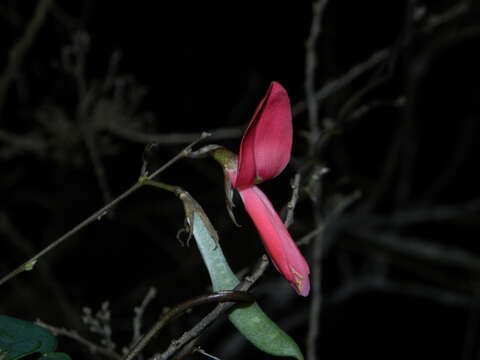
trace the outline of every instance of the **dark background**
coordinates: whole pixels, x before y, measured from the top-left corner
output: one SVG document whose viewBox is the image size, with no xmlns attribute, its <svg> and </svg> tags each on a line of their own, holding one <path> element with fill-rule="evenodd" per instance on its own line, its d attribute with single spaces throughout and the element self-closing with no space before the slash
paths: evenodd
<svg viewBox="0 0 480 360">
<path fill-rule="evenodd" d="M 175 2 L 53 1 L 17 58 L 10 51 L 21 43 L 42 1 L 0 1 L 0 271 L 3 276 L 133 184 L 139 177 L 145 145 L 158 142 L 148 159 L 151 170 L 164 163 L 205 130 L 214 135 L 204 143 L 218 143 L 237 152 L 243 129 L 272 80 L 278 81 L 288 90 L 294 109 L 294 145 L 291 165 L 276 179 L 261 185 L 278 210 L 284 208 L 290 197 L 289 181 L 298 171 L 303 175 L 291 233 L 296 240 L 314 231 L 320 219 L 325 231 L 301 249 L 314 269 L 311 251 L 321 249 L 321 292 L 300 299 L 275 270 L 271 267 L 254 289 L 262 308 L 305 348 L 305 340 L 312 331 L 308 320 L 318 316 L 317 354 L 319 359 L 349 359 L 353 356 L 372 359 L 423 359 L 434 358 L 475 359 L 480 355 L 478 293 L 480 281 L 478 141 L 480 104 L 480 34 L 478 3 L 466 1 L 330 1 L 324 11 L 322 31 L 316 45 L 317 68 L 315 78 L 317 91 L 347 74 L 348 81 L 320 101 L 318 121 L 323 136 L 317 141 L 308 142 L 310 131 L 305 102 L 305 44 L 310 32 L 312 9 L 310 1 Z M 194 244 L 182 248 L 175 235 L 184 224 L 182 204 L 172 194 L 148 187 L 125 199 L 116 209 L 43 257 L 33 272 L 21 274 L 0 288 L 0 313 L 76 330 L 98 344 L 101 340 L 81 323 L 82 307 L 91 307 L 95 313 L 104 301 L 110 301 L 112 334 L 118 351 L 129 344 L 134 306 L 138 306 L 152 285 L 159 291 L 144 316 L 145 329 L 154 322 L 162 309 L 209 291 L 209 279 Z M 237 198 L 236 216 L 243 226 L 236 229 L 225 210 L 222 171 L 211 159 L 182 160 L 160 175 L 160 180 L 185 188 L 199 201 L 220 234 L 221 245 L 235 271 L 252 265 L 263 252 L 259 237 Z M 241 339 L 230 324 L 222 319 L 199 340 L 203 349 L 222 359 L 269 358 Z M 199 320 L 207 306 L 171 323 L 145 352 L 160 351 Z M 77 359 L 102 358 L 71 339 L 61 337 L 59 348 Z M 330 171 L 319 179 L 321 192 L 312 195 L 310 191 L 316 169 L 327 167 Z M 311 313 L 311 301 L 321 301 L 320 314 Z M 197 352 L 191 358 L 206 358 Z"/>
</svg>

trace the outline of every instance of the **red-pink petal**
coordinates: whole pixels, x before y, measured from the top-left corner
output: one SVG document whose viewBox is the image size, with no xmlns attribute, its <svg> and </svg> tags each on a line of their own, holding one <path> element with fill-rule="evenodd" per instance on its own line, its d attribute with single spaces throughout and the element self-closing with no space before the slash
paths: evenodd
<svg viewBox="0 0 480 360">
<path fill-rule="evenodd" d="M 283 171 L 290 159 L 292 144 L 292 118 L 290 102 L 286 91 L 278 82 L 272 82 L 265 96 L 258 106 L 243 136 L 240 148 L 238 172 L 234 187 L 241 189 L 253 185 L 257 176 L 265 180 L 273 178 Z"/>
<path fill-rule="evenodd" d="M 288 231 L 265 194 L 258 187 L 254 186 L 249 188 L 244 189 L 239 192 L 244 203 L 246 209 L 253 221 L 262 238 L 265 247 L 273 262 L 278 270 L 292 285 L 299 295 L 307 296 L 310 289 L 309 276 L 309 268 L 307 263 L 295 244 Z"/>
</svg>

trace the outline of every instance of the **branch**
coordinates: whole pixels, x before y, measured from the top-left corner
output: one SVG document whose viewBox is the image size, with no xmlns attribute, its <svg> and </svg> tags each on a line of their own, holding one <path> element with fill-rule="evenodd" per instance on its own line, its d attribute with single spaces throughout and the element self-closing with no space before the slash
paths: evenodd
<svg viewBox="0 0 480 360">
<path fill-rule="evenodd" d="M 447 306 L 455 306 L 463 308 L 474 304 L 478 304 L 475 297 L 462 294 L 422 284 L 410 283 L 397 283 L 386 279 L 373 276 L 361 276 L 337 288 L 331 293 L 326 295 L 326 302 L 333 304 L 338 304 L 360 293 L 373 292 L 388 293 L 396 295 L 411 296 L 422 299 L 426 299 L 433 302 Z"/>
<path fill-rule="evenodd" d="M 321 31 L 324 12 L 329 0 L 315 0 L 312 5 L 312 9 L 313 13 L 311 27 L 309 36 L 306 42 L 305 85 L 306 101 L 308 113 L 309 129 L 309 157 L 316 157 L 316 144 L 320 137 L 321 133 L 319 124 L 318 101 L 315 91 L 315 73 L 317 62 L 316 43 Z M 307 359 L 312 360 L 316 360 L 316 352 L 319 329 L 319 315 L 321 307 L 321 294 L 320 296 L 322 278 L 321 273 L 321 240 L 322 232 L 319 232 L 316 236 L 312 252 L 313 253 L 311 279 L 312 298 L 310 306 L 310 315 L 307 338 Z M 317 229 L 322 223 L 319 206 L 319 197 L 321 186 L 319 176 L 312 189 L 314 196 L 312 199 L 314 216 L 314 223 Z"/>
<path fill-rule="evenodd" d="M 198 133 L 179 133 L 157 134 L 151 134 L 142 132 L 134 129 L 130 129 L 124 125 L 111 122 L 105 125 L 107 130 L 113 134 L 127 140 L 138 143 L 145 144 L 155 143 L 162 145 L 187 144 L 198 138 L 202 134 Z M 224 128 L 212 129 L 206 132 L 212 134 L 210 138 L 212 141 L 239 138 L 243 132 L 243 127 L 232 127 L 230 128 Z"/>
<path fill-rule="evenodd" d="M 31 152 L 41 157 L 46 153 L 47 147 L 45 143 L 42 138 L 38 137 L 35 133 L 31 133 L 24 135 L 19 135 L 0 129 L 0 141 L 8 145 L 10 147 L 3 151 L 3 156 L 4 158 L 10 154 L 17 152 Z"/>
<path fill-rule="evenodd" d="M 318 102 L 315 93 L 315 75 L 317 63 L 316 48 L 317 40 L 321 32 L 323 15 L 326 5 L 328 4 L 328 0 L 316 0 L 312 5 L 313 14 L 310 32 L 309 36 L 306 42 L 305 67 L 305 89 L 310 131 L 310 142 L 315 143 L 320 135 L 320 131 L 318 123 Z"/>
<path fill-rule="evenodd" d="M 156 296 L 157 292 L 156 287 L 151 287 L 142 302 L 140 306 L 134 308 L 133 329 L 132 342 L 131 340 L 130 349 L 140 340 L 142 336 L 142 332 L 141 328 L 142 326 L 143 316 L 147 307 Z"/>
<path fill-rule="evenodd" d="M 439 243 L 429 242 L 417 237 L 402 236 L 393 231 L 382 231 L 374 228 L 370 229 L 365 229 L 355 228 L 350 230 L 353 235 L 371 244 L 379 247 L 391 253 L 413 259 L 419 259 L 433 264 L 446 266 L 470 271 L 475 274 L 480 274 L 480 257 L 458 247 L 445 245 Z M 366 244 L 362 241 L 363 247 Z"/>
<path fill-rule="evenodd" d="M 81 134 L 89 157 L 93 167 L 97 180 L 99 188 L 103 197 L 104 203 L 108 203 L 112 201 L 112 196 L 106 173 L 105 168 L 103 164 L 100 156 L 98 152 L 96 143 L 94 133 L 81 123 L 84 121 L 79 121 L 80 134 Z"/>
<path fill-rule="evenodd" d="M 437 14 L 431 15 L 427 20 L 426 24 L 422 30 L 429 32 L 433 30 L 439 26 L 444 24 L 467 12 L 471 6 L 471 0 L 467 0 L 456 4 L 449 8 L 444 12 Z"/>
<path fill-rule="evenodd" d="M 301 177 L 300 173 L 297 173 L 291 181 L 292 194 L 290 199 L 287 205 L 287 213 L 285 221 L 285 225 L 288 229 L 291 226 L 294 220 L 294 214 L 295 208 L 299 198 L 300 184 Z"/>
<path fill-rule="evenodd" d="M 319 90 L 315 94 L 316 101 L 322 101 L 345 87 L 357 78 L 384 61 L 387 60 L 390 55 L 390 51 L 387 47 L 376 52 L 364 61 L 354 66 L 347 72 L 341 76 L 327 83 Z M 307 110 L 307 103 L 304 101 L 298 101 L 292 108 L 293 115 L 296 116 L 301 114 Z"/>
<path fill-rule="evenodd" d="M 38 3 L 33 16 L 23 35 L 9 51 L 8 62 L 3 73 L 0 77 L 0 113 L 1 113 L 4 105 L 8 89 L 12 80 L 16 75 L 17 71 L 21 64 L 26 52 L 34 41 L 39 30 L 43 23 L 52 1 L 53 0 L 40 0 Z"/>
<path fill-rule="evenodd" d="M 109 358 L 116 360 L 121 360 L 122 356 L 113 350 L 106 348 L 91 341 L 79 335 L 77 331 L 73 330 L 69 330 L 64 328 L 58 328 L 51 325 L 45 323 L 40 320 L 36 320 L 36 324 L 51 331 L 55 336 L 60 335 L 70 338 L 85 346 L 89 348 L 90 352 L 93 354 L 101 354 Z"/>
</svg>

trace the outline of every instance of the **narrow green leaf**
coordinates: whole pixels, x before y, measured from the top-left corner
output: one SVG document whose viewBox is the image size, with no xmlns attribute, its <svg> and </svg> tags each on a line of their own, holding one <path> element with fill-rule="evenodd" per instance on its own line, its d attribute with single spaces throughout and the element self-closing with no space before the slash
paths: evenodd
<svg viewBox="0 0 480 360">
<path fill-rule="evenodd" d="M 238 308 L 232 311 L 229 315 L 229 319 L 236 328 L 253 344 L 262 351 L 276 356 L 293 357 L 300 360 L 304 360 L 300 349 L 293 339 L 274 323 L 263 311 L 257 303 Z M 193 217 L 193 234 L 207 268 L 215 291 L 224 290 L 231 290 L 240 282 L 233 272 L 228 264 L 220 247 L 216 233 L 205 214 L 198 204 L 195 203 L 192 210 L 194 215 L 189 217 L 191 222 Z"/>
<path fill-rule="evenodd" d="M 14 360 L 33 353 L 46 353 L 54 351 L 56 347 L 56 338 L 51 332 L 31 322 L 26 321 L 3 315 L 0 315 L 0 353 L 4 356 L 4 360 Z"/>
</svg>

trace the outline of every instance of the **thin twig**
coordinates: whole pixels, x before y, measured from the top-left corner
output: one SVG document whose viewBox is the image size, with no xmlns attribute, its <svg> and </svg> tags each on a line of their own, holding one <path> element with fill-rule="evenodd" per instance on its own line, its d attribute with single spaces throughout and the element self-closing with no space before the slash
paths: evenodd
<svg viewBox="0 0 480 360">
<path fill-rule="evenodd" d="M 378 248 L 383 249 L 397 256 L 403 256 L 409 259 L 417 259 L 440 266 L 447 266 L 454 269 L 460 269 L 465 272 L 472 272 L 477 278 L 480 273 L 480 257 L 456 246 L 449 246 L 438 243 L 426 241 L 420 237 L 398 235 L 396 231 L 383 231 L 376 228 L 361 228 L 355 227 L 348 231 L 356 236 L 364 247 L 366 243 L 374 245 Z"/>
<path fill-rule="evenodd" d="M 320 128 L 318 122 L 318 103 L 315 94 L 315 79 L 317 62 L 316 49 L 316 44 L 322 28 L 322 19 L 325 8 L 328 3 L 328 0 L 316 0 L 312 5 L 312 9 L 313 13 L 311 27 L 309 36 L 306 42 L 305 74 L 305 89 L 309 123 L 310 137 L 310 143 L 315 143 L 318 139 L 320 135 Z"/>
<path fill-rule="evenodd" d="M 322 101 L 344 88 L 357 78 L 389 58 L 391 52 L 387 47 L 376 52 L 364 61 L 353 66 L 349 71 L 337 78 L 325 84 L 320 90 L 316 91 L 315 96 L 316 101 Z M 301 114 L 307 110 L 307 103 L 304 101 L 298 101 L 292 108 L 293 115 L 296 116 Z"/>
<path fill-rule="evenodd" d="M 320 226 L 316 228 L 307 234 L 305 235 L 296 242 L 297 246 L 306 246 L 322 232 L 324 227 L 325 226 L 321 225 Z"/>
<path fill-rule="evenodd" d="M 85 75 L 85 71 L 86 57 L 89 49 L 90 41 L 89 35 L 85 32 L 79 31 L 73 36 L 73 43 L 64 54 L 64 65 L 67 71 L 71 73 L 75 81 L 78 99 L 76 114 L 76 123 L 92 164 L 101 193 L 105 204 L 111 202 L 112 198 L 111 192 L 104 166 L 96 145 L 96 133 L 89 122 L 91 115 L 91 109 L 97 95 L 95 87 L 90 85 L 87 81 Z"/>
<path fill-rule="evenodd" d="M 131 349 L 141 338 L 142 336 L 142 328 L 143 316 L 145 311 L 147 307 L 155 297 L 157 293 L 156 287 L 151 287 L 147 293 L 140 306 L 134 308 L 134 312 L 135 314 L 133 320 L 133 331 L 132 340 L 130 346 Z"/>
<path fill-rule="evenodd" d="M 195 353 L 199 353 L 211 359 L 216 360 L 221 360 L 221 359 L 208 353 L 199 347 L 197 347 L 194 351 Z"/>
<path fill-rule="evenodd" d="M 123 193 L 102 208 L 98 210 L 53 242 L 39 252 L 14 270 L 0 279 L 0 285 L 1 285 L 22 272 L 25 271 L 31 270 L 40 257 L 41 257 L 50 251 L 94 221 L 101 219 L 105 215 L 120 202 L 127 197 L 143 186 L 143 182 L 139 181 L 133 185 Z M 150 180 L 154 178 L 178 160 L 186 156 L 193 146 L 210 135 L 207 133 L 202 133 L 202 135 L 196 140 L 190 144 L 166 163 L 143 180 Z"/>
<path fill-rule="evenodd" d="M 83 124 L 79 124 L 81 134 L 94 170 L 97 180 L 99 187 L 103 197 L 104 203 L 108 203 L 112 200 L 112 196 L 105 169 L 103 163 L 99 154 L 97 150 L 94 133 L 88 129 Z"/>
<path fill-rule="evenodd" d="M 197 348 L 198 348 L 197 343 L 200 341 L 201 337 L 199 336 L 191 341 L 185 345 L 175 354 L 174 360 L 182 360 L 189 359 L 192 354 L 195 353 Z"/>
<path fill-rule="evenodd" d="M 47 13 L 51 4 L 52 0 L 40 0 L 37 4 L 34 14 L 23 35 L 13 46 L 9 51 L 8 62 L 3 73 L 0 77 L 0 113 L 1 115 L 6 98 L 6 94 L 9 88 L 11 82 L 16 75 L 19 68 L 23 60 L 25 54 L 35 39 L 38 33 L 38 31 L 44 22 Z"/>
<path fill-rule="evenodd" d="M 464 293 L 450 291 L 446 289 L 415 283 L 397 283 L 384 278 L 370 275 L 369 277 L 363 276 L 359 277 L 337 288 L 331 293 L 326 295 L 325 301 L 331 304 L 337 304 L 345 301 L 360 293 L 370 293 L 375 292 L 414 297 L 431 301 L 435 303 L 450 307 L 459 307 L 463 308 L 471 306 L 474 301 L 477 307 L 478 299 L 472 296 L 465 295 Z"/>
<path fill-rule="evenodd" d="M 422 30 L 429 32 L 441 25 L 446 23 L 465 13 L 470 9 L 471 5 L 471 1 L 467 0 L 468 1 L 463 1 L 454 5 L 448 9 L 444 12 L 438 14 L 434 14 L 429 17 L 425 25 Z"/>
<path fill-rule="evenodd" d="M 291 198 L 287 205 L 287 214 L 285 222 L 284 222 L 286 227 L 289 228 L 292 224 L 294 220 L 294 213 L 297 202 L 299 198 L 300 183 L 301 177 L 300 173 L 297 173 L 291 181 L 291 183 L 292 193 Z"/>
<path fill-rule="evenodd" d="M 315 0 L 312 5 L 312 21 L 309 36 L 306 43 L 305 86 L 306 100 L 308 113 L 309 127 L 309 153 L 310 157 L 316 157 L 316 144 L 320 137 L 321 132 L 319 123 L 318 100 L 316 99 L 315 84 L 315 73 L 317 61 L 316 43 L 322 29 L 322 22 L 325 9 L 329 0 Z M 313 256 L 312 263 L 311 284 L 312 298 L 310 306 L 310 313 L 307 340 L 307 360 L 316 360 L 317 341 L 319 332 L 319 317 L 321 305 L 321 297 L 320 293 L 321 287 L 321 231 L 316 236 L 312 249 Z M 320 178 L 315 182 L 313 192 L 316 196 L 312 200 L 314 211 L 314 223 L 316 228 L 320 227 L 322 223 L 319 206 L 320 201 L 317 197 L 320 195 L 321 185 Z"/>
<path fill-rule="evenodd" d="M 14 152 L 16 151 L 24 153 L 25 152 L 31 152 L 40 156 L 40 157 L 46 153 L 47 146 L 41 137 L 40 139 L 37 134 L 31 133 L 26 134 L 28 135 L 19 135 L 0 129 L 0 143 L 2 142 L 6 144 L 11 148 L 10 152 Z"/>
<path fill-rule="evenodd" d="M 155 143 L 161 145 L 187 144 L 200 136 L 200 133 L 179 133 L 157 134 L 144 133 L 134 129 L 130 129 L 123 125 L 110 122 L 105 125 L 107 130 L 113 134 L 130 141 L 143 144 Z M 239 138 L 243 132 L 243 127 L 232 127 L 230 128 L 222 128 L 207 130 L 211 135 L 211 140 L 213 141 Z"/>
<path fill-rule="evenodd" d="M 92 354 L 101 354 L 109 358 L 116 360 L 121 360 L 122 356 L 113 350 L 102 346 L 95 343 L 79 335 L 77 331 L 73 330 L 69 330 L 64 328 L 58 328 L 54 326 L 45 323 L 40 320 L 36 320 L 36 324 L 51 331 L 55 335 L 61 335 L 72 339 L 88 348 Z"/>
</svg>

